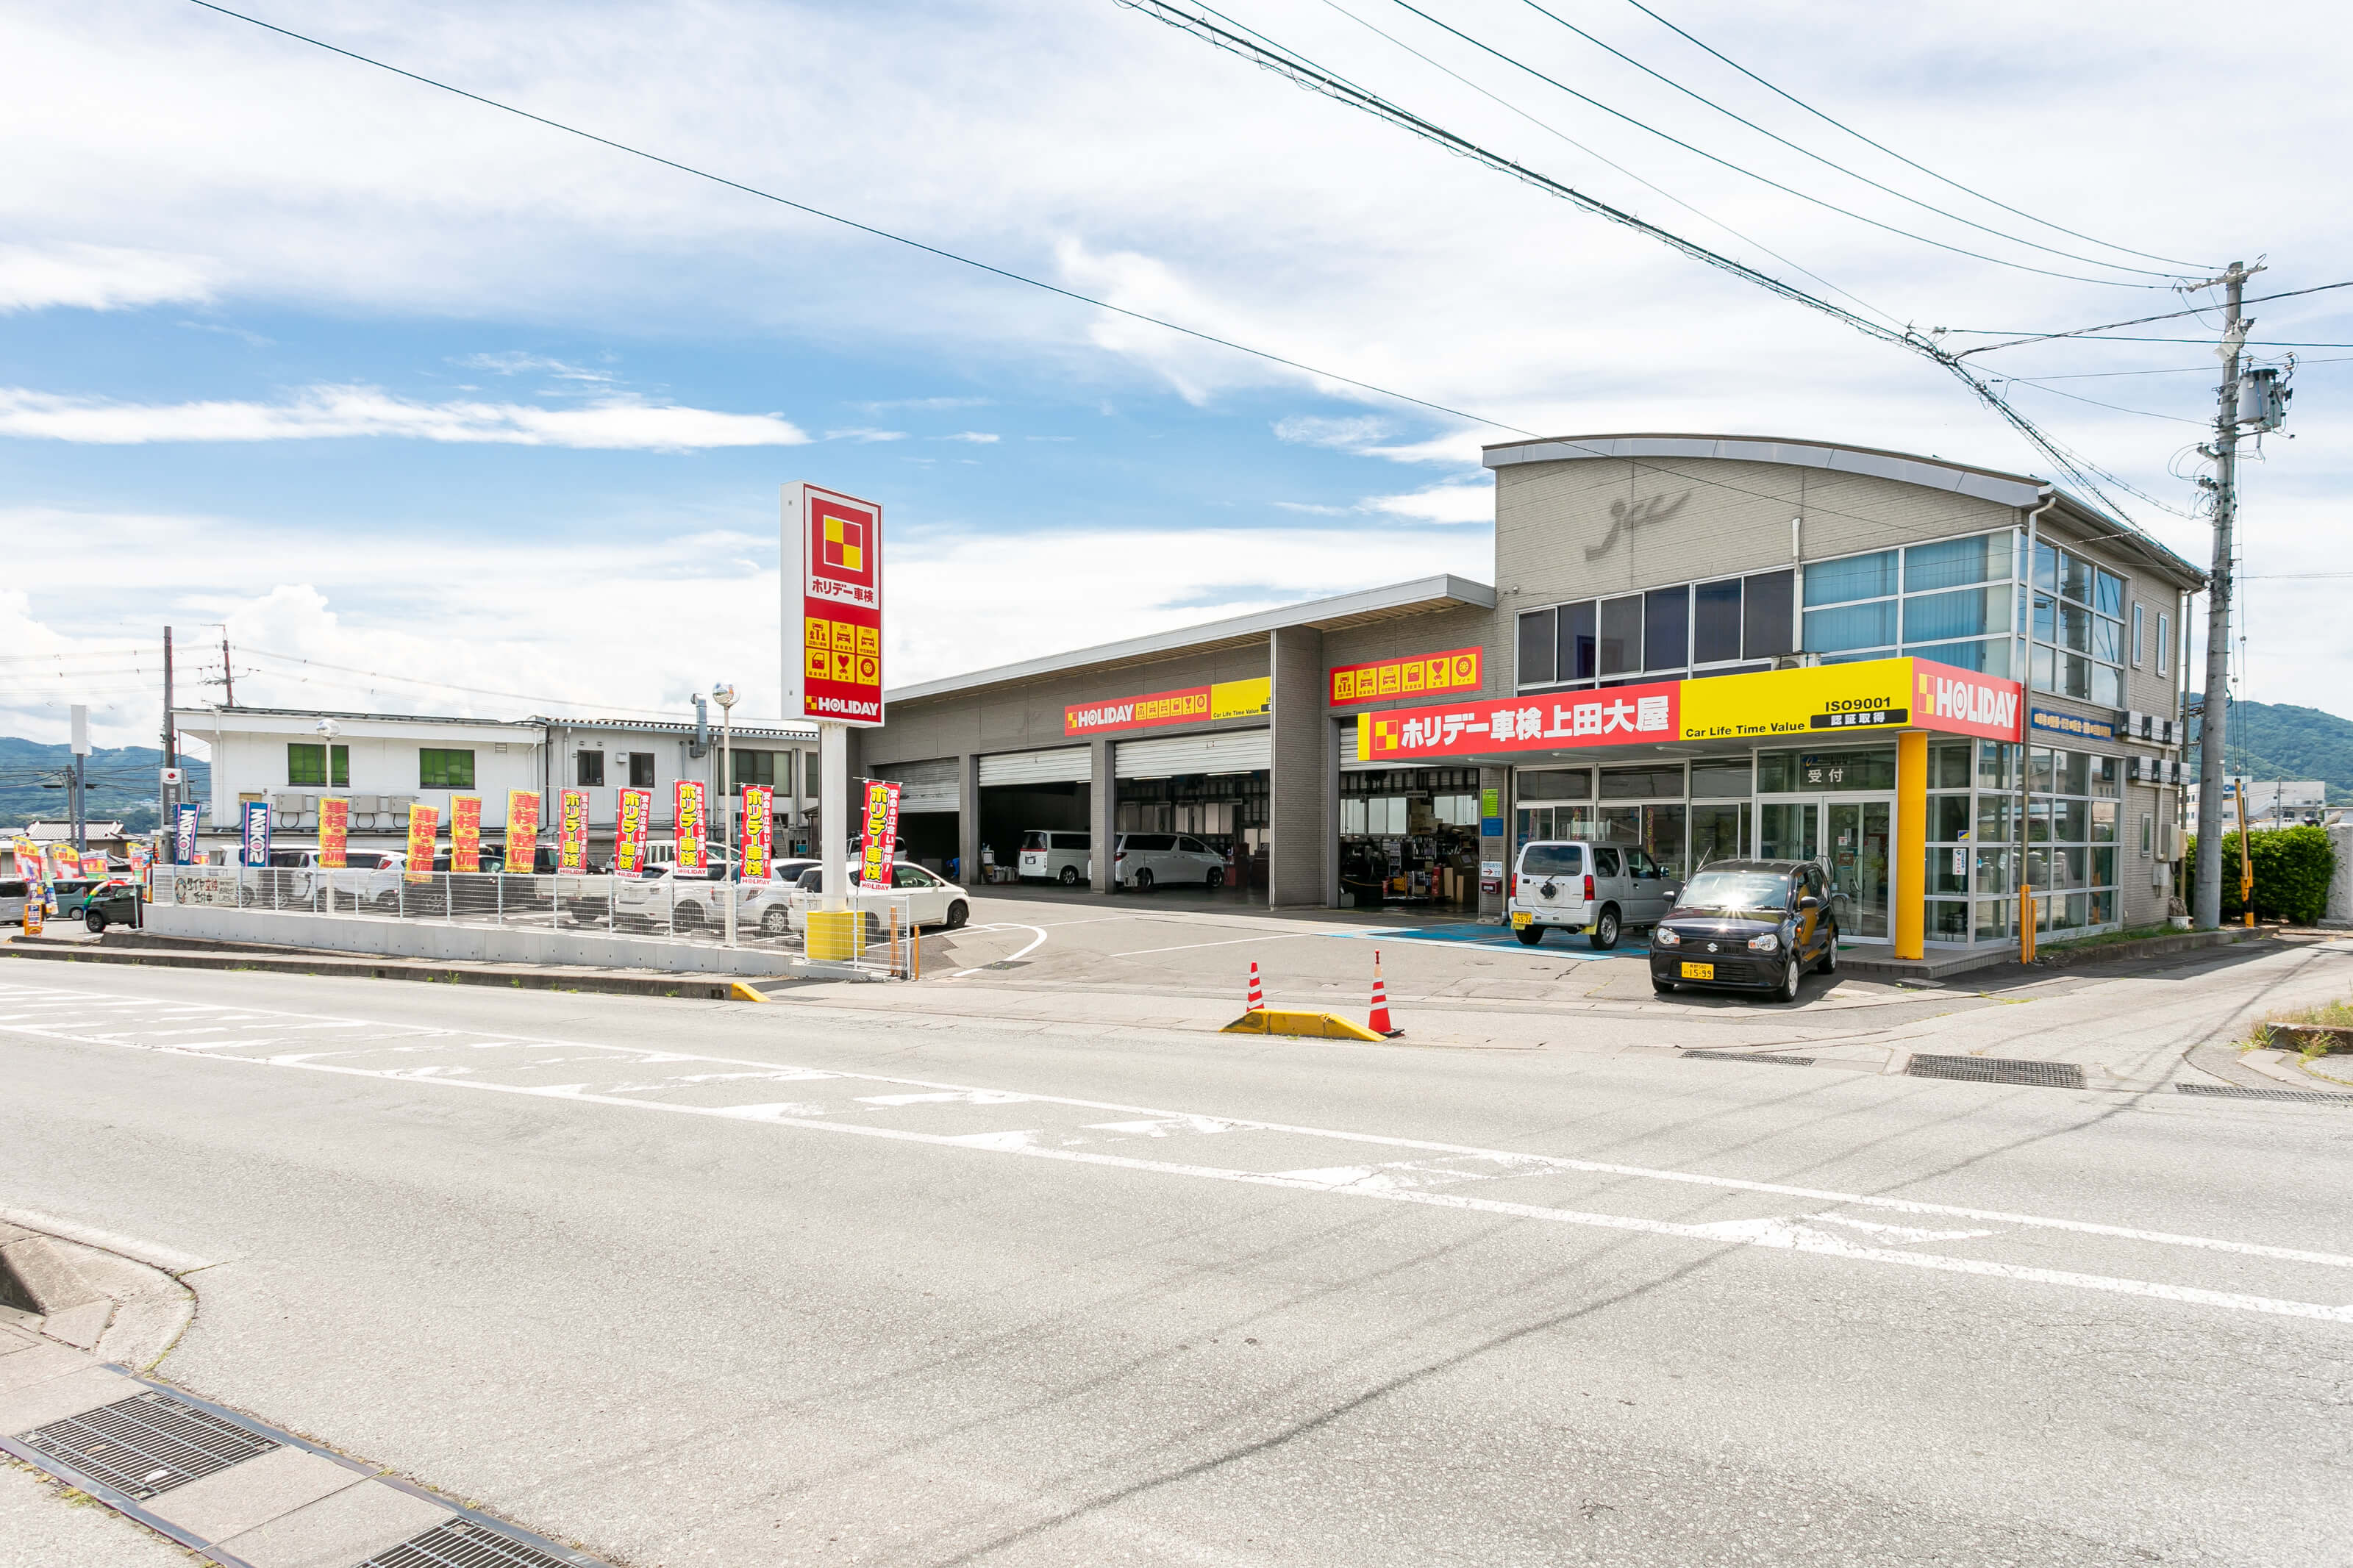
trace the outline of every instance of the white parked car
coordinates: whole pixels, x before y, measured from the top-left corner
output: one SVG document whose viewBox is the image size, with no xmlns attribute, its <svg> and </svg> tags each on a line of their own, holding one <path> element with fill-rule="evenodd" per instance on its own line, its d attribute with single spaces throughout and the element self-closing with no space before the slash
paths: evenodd
<svg viewBox="0 0 2353 1568">
<path fill-rule="evenodd" d="M 650 867 L 641 878 L 616 879 L 613 891 L 613 909 L 621 921 L 633 924 L 683 931 L 723 930 L 729 888 L 725 868 L 715 860 L 704 874 L 674 877 L 669 865 Z M 739 934 L 755 931 L 767 936 L 782 936 L 789 928 L 788 897 L 801 874 L 817 864 L 813 859 L 776 861 L 771 878 L 734 883 Z"/>
<path fill-rule="evenodd" d="M 852 888 L 849 895 L 849 908 L 870 908 L 873 920 L 887 921 L 886 911 L 895 902 L 907 910 L 909 918 L 919 927 L 954 929 L 963 926 L 969 918 L 969 897 L 965 889 L 919 866 L 901 860 L 892 867 L 892 889 L 887 892 Z M 807 910 L 822 907 L 822 869 L 814 866 L 804 873 L 787 900 L 789 925 L 795 931 L 805 931 Z"/>
<path fill-rule="evenodd" d="M 1076 886 L 1092 879 L 1092 837 L 1088 831 L 1026 830 L 1017 861 L 1017 874 L 1021 879 L 1056 881 L 1065 886 Z"/>
<path fill-rule="evenodd" d="M 1626 926 L 1653 926 L 1672 907 L 1681 888 L 1639 847 L 1576 841 L 1537 841 L 1523 845 L 1507 889 L 1507 920 L 1523 944 L 1536 945 L 1548 928 L 1559 928 L 1584 933 L 1596 950 L 1613 949 Z"/>
<path fill-rule="evenodd" d="M 1131 833 L 1118 836 L 1114 851 L 1113 879 L 1118 885 L 1145 892 L 1161 884 L 1199 884 L 1214 889 L 1223 886 L 1227 874 L 1225 858 L 1197 838 L 1176 834 Z"/>
</svg>

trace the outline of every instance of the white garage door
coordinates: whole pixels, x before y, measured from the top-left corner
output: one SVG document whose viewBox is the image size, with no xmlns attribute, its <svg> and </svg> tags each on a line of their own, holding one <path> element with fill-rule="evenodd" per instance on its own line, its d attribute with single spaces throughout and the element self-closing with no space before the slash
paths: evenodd
<svg viewBox="0 0 2353 1568">
<path fill-rule="evenodd" d="M 1120 778 L 1147 778 L 1199 773 L 1240 773 L 1271 768 L 1271 731 L 1262 729 L 1119 742 L 1116 747 L 1115 773 Z"/>
<path fill-rule="evenodd" d="M 1360 759 L 1357 753 L 1358 728 L 1354 722 L 1345 722 L 1340 725 L 1340 747 L 1339 766 L 1344 771 L 1361 771 L 1389 768 L 1398 765 L 1393 763 L 1369 762 Z"/>
<path fill-rule="evenodd" d="M 954 812 L 959 810 L 958 759 L 951 758 L 922 762 L 884 764 L 877 768 L 874 776 L 895 781 L 902 784 L 900 806 L 902 812 Z"/>
<path fill-rule="evenodd" d="M 1091 765 L 1092 747 L 1082 745 L 983 756 L 979 763 L 979 784 L 984 786 L 1090 781 L 1092 774 Z"/>
</svg>

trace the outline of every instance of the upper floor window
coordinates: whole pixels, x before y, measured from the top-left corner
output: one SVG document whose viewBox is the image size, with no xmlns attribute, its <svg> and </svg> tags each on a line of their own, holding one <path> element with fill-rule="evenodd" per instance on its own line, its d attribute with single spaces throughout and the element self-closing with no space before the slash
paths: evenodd
<svg viewBox="0 0 2353 1568">
<path fill-rule="evenodd" d="M 473 788 L 475 784 L 474 752 L 470 749 L 441 749 L 421 748 L 419 752 L 420 769 L 419 785 L 423 788 Z"/>
<path fill-rule="evenodd" d="M 2123 685 L 2125 579 L 2082 557 L 2045 542 L 2038 542 L 2035 552 L 2031 616 L 2031 685 L 2033 689 L 2113 708 L 2124 707 Z"/>
<path fill-rule="evenodd" d="M 1802 648 L 1839 662 L 1910 655 L 1996 676 L 2010 673 L 2015 533 L 2007 531 L 1935 541 L 1804 565 Z"/>
<path fill-rule="evenodd" d="M 575 752 L 575 784 L 587 787 L 601 786 L 605 784 L 605 752 L 600 750 L 592 751 L 583 750 Z"/>
<path fill-rule="evenodd" d="M 790 784 L 790 752 L 734 750 L 731 752 L 733 783 L 737 788 L 746 784 L 755 784 L 788 790 Z"/>
<path fill-rule="evenodd" d="M 350 783 L 348 746 L 342 744 L 291 742 L 288 745 L 288 784 L 341 788 L 348 787 Z"/>
<path fill-rule="evenodd" d="M 1745 664 L 1762 665 L 1792 651 L 1794 573 L 1787 570 L 1653 589 L 1523 612 L 1518 618 L 1517 684 L 1520 689 L 1672 679 L 1694 673 L 1722 673 Z"/>
</svg>

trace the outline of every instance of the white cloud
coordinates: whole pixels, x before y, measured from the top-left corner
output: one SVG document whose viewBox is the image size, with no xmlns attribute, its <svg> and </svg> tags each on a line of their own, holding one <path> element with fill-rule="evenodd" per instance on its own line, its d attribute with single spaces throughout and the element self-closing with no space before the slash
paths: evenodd
<svg viewBox="0 0 2353 1568">
<path fill-rule="evenodd" d="M 1276 422 L 1271 427 L 1276 438 L 1286 443 L 1332 447 L 1353 452 L 1360 451 L 1388 434 L 1394 428 L 1390 421 L 1380 416 L 1330 417 L 1309 416 L 1293 416 Z"/>
<path fill-rule="evenodd" d="M 975 444 L 996 444 L 1001 439 L 997 434 L 975 431 L 965 431 L 942 437 L 935 439 Z"/>
<path fill-rule="evenodd" d="M 871 414 L 894 410 L 921 411 L 944 411 L 962 408 L 991 405 L 993 399 L 978 396 L 934 396 L 926 397 L 864 402 L 852 405 Z"/>
<path fill-rule="evenodd" d="M 1442 484 L 1419 491 L 1368 499 L 1363 505 L 1363 509 L 1432 523 L 1454 524 L 1492 522 L 1494 515 L 1494 496 L 1492 483 L 1473 481 Z"/>
<path fill-rule="evenodd" d="M 522 405 L 464 401 L 427 403 L 400 398 L 373 386 L 311 386 L 288 401 L 272 404 L 236 401 L 149 405 L 0 387 L 0 435 L 104 445 L 164 442 L 243 442 L 364 437 L 587 448 L 669 450 L 801 445 L 810 439 L 798 426 L 773 415 L 743 415 L 614 397 L 579 407 L 552 409 Z"/>
<path fill-rule="evenodd" d="M 895 441 L 907 438 L 907 432 L 871 427 L 850 427 L 826 431 L 824 438 L 828 440 L 841 440 L 865 444 Z"/>
<path fill-rule="evenodd" d="M 96 310 L 121 310 L 168 301 L 202 301 L 213 297 L 206 267 L 192 258 L 149 250 L 85 244 L 58 244 L 46 246 L 0 245 L 0 312 L 64 306 Z"/>
<path fill-rule="evenodd" d="M 534 372 L 551 375 L 558 379 L 601 385 L 614 384 L 618 378 L 614 373 L 591 369 L 550 357 L 531 354 L 518 350 L 491 353 L 480 353 L 456 358 L 450 363 L 506 375 Z"/>
</svg>

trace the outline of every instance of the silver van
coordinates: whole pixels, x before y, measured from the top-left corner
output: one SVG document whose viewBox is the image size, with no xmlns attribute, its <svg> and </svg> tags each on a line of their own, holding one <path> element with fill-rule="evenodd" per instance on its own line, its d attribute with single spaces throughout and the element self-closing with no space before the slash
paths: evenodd
<svg viewBox="0 0 2353 1568">
<path fill-rule="evenodd" d="M 1075 886 L 1091 879 L 1092 839 L 1089 831 L 1026 830 L 1017 859 L 1017 875 L 1023 880 L 1041 879 L 1058 882 L 1064 886 Z"/>
<path fill-rule="evenodd" d="M 1558 928 L 1585 934 L 1595 950 L 1613 949 L 1625 927 L 1655 925 L 1673 905 L 1681 886 L 1638 847 L 1546 839 L 1523 845 L 1507 887 L 1507 920 L 1520 942 L 1531 947 L 1541 942 L 1546 929 Z"/>
<path fill-rule="evenodd" d="M 0 879 L 0 923 L 22 923 L 29 893 L 29 886 L 26 880 L 19 879 Z"/>
</svg>

